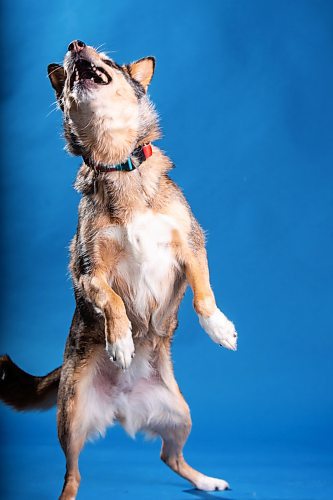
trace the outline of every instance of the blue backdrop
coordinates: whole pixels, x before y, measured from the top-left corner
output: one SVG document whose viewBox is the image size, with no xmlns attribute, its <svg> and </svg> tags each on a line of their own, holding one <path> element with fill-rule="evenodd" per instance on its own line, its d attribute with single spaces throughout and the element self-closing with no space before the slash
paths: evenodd
<svg viewBox="0 0 333 500">
<path fill-rule="evenodd" d="M 333 68 L 333 4 L 329 1 L 246 0 L 142 2 L 130 0 L 28 2 L 7 0 L 2 7 L 2 133 L 1 192 L 2 214 L 2 305 L 1 352 L 8 352 L 24 370 L 42 375 L 60 364 L 74 304 L 68 271 L 68 245 L 76 227 L 78 197 L 71 187 L 80 161 L 63 152 L 60 112 L 54 111 L 54 96 L 45 73 L 48 62 L 61 62 L 68 43 L 76 37 L 108 51 L 120 63 L 155 54 L 158 66 L 149 92 L 161 115 L 164 137 L 159 144 L 177 165 L 171 176 L 182 187 L 196 215 L 207 232 L 211 279 L 220 307 L 236 324 L 239 334 L 239 351 L 235 353 L 220 349 L 201 330 L 191 306 L 191 296 L 188 292 L 180 312 L 180 324 L 173 347 L 176 377 L 191 408 L 194 426 L 187 448 L 187 459 L 206 472 L 229 479 L 234 491 L 222 494 L 197 493 L 158 461 L 158 445 L 132 441 L 115 427 L 104 440 L 86 447 L 81 462 L 83 481 L 78 498 L 109 498 L 176 499 L 196 498 L 321 499 L 333 499 L 332 475 L 332 252 Z M 0 494 L 3 499 L 56 499 L 61 489 L 65 461 L 57 443 L 54 411 L 42 414 L 18 414 L 1 407 L 3 477 Z"/>
</svg>

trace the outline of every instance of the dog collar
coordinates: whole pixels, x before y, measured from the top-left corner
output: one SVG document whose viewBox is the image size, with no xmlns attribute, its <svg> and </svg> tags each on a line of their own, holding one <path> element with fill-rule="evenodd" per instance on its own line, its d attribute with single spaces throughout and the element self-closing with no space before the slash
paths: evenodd
<svg viewBox="0 0 333 500">
<path fill-rule="evenodd" d="M 135 149 L 124 163 L 112 165 L 96 162 L 95 162 L 89 157 L 83 156 L 83 159 L 86 165 L 87 165 L 94 170 L 96 174 L 102 172 L 125 171 L 129 172 L 137 168 L 148 158 L 152 155 L 152 147 L 150 143 L 148 143 Z M 135 157 L 137 165 L 135 167 L 132 161 Z"/>
</svg>

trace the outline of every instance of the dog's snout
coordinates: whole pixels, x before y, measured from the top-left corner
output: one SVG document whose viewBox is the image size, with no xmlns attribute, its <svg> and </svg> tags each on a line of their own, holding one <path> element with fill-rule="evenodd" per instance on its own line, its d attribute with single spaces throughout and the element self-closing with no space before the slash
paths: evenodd
<svg viewBox="0 0 333 500">
<path fill-rule="evenodd" d="M 74 52 L 78 53 L 79 52 L 86 47 L 86 45 L 83 41 L 79 40 L 75 40 L 71 42 L 68 47 L 68 51 Z"/>
</svg>

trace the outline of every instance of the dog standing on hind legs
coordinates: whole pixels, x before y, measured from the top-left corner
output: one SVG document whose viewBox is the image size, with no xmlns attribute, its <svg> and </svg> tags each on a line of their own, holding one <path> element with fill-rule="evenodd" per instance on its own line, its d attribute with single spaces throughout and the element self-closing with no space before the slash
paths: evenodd
<svg viewBox="0 0 333 500">
<path fill-rule="evenodd" d="M 86 439 L 92 434 L 104 432 L 108 425 L 118 420 L 131 436 L 140 430 L 162 437 L 161 459 L 173 470 L 201 490 L 223 490 L 229 488 L 226 481 L 206 476 L 186 464 L 182 451 L 191 428 L 190 412 L 174 377 L 170 351 L 170 343 L 177 324 L 178 308 L 188 283 L 194 292 L 193 304 L 201 325 L 213 341 L 229 349 L 236 350 L 237 336 L 234 326 L 217 307 L 211 288 L 203 233 L 181 191 L 167 175 L 173 164 L 152 142 L 159 138 L 158 116 L 147 95 L 147 89 L 154 72 L 155 61 L 151 56 L 123 67 L 78 39 L 69 45 L 63 65 L 50 64 L 48 73 L 63 115 L 64 132 L 68 151 L 83 158 L 74 187 L 82 194 L 77 231 L 71 244 L 70 266 L 76 301 L 76 307 L 65 350 L 63 365 L 44 377 L 35 377 L 24 372 L 5 355 L 0 360 L 0 396 L 3 401 L 18 410 L 46 409 L 57 403 L 58 433 L 60 442 L 66 457 L 66 473 L 61 500 L 75 499 L 80 481 L 78 458 Z"/>
</svg>

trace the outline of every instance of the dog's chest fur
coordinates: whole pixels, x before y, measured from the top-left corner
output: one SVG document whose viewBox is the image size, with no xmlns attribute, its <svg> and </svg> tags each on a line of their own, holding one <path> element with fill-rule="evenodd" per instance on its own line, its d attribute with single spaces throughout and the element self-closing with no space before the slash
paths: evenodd
<svg viewBox="0 0 333 500">
<path fill-rule="evenodd" d="M 162 310 L 169 302 L 173 289 L 175 273 L 178 267 L 172 246 L 172 236 L 177 224 L 174 218 L 148 210 L 144 212 L 134 215 L 130 222 L 124 226 L 112 226 L 107 229 L 108 236 L 116 240 L 122 251 L 114 272 L 111 285 L 121 289 L 121 296 L 127 306 L 135 316 L 144 317 L 153 312 L 152 319 L 161 316 Z"/>
</svg>

